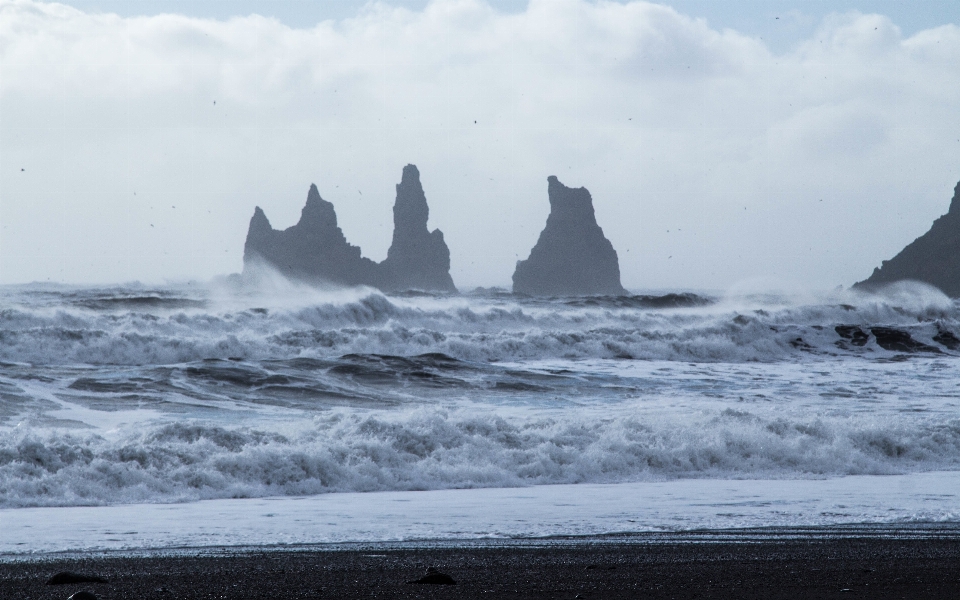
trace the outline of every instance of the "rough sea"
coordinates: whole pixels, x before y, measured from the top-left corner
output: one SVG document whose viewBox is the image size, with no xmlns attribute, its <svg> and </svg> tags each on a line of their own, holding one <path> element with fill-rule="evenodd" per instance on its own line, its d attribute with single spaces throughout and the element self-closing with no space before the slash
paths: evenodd
<svg viewBox="0 0 960 600">
<path fill-rule="evenodd" d="M 929 287 L 905 284 L 875 295 L 839 290 L 825 293 L 659 292 L 620 297 L 528 298 L 489 288 L 451 296 L 416 293 L 388 295 L 367 288 L 319 290 L 273 280 L 253 288 L 227 279 L 202 284 L 83 287 L 38 284 L 0 287 L 0 553 L 400 540 L 437 540 L 619 534 L 711 528 L 960 522 L 960 305 Z"/>
</svg>

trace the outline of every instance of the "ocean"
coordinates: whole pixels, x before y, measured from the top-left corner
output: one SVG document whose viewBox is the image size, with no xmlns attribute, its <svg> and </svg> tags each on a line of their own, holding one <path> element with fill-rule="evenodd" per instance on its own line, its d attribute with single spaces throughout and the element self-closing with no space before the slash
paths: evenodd
<svg viewBox="0 0 960 600">
<path fill-rule="evenodd" d="M 311 544 L 353 542 L 538 538 L 735 528 L 937 523 L 956 527 L 960 516 L 960 305 L 930 287 L 905 283 L 875 295 L 840 289 L 826 292 L 641 292 L 624 297 L 531 298 L 487 288 L 456 295 L 413 293 L 390 295 L 368 288 L 320 290 L 273 279 L 251 286 L 228 277 L 207 283 L 99 286 L 37 284 L 0 287 L 0 554 L 93 550 Z"/>
</svg>

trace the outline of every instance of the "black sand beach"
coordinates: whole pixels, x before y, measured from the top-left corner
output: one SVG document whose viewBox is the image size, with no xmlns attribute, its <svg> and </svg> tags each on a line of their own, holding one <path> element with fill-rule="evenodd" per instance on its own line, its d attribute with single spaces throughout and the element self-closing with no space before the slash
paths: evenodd
<svg viewBox="0 0 960 600">
<path fill-rule="evenodd" d="M 0 563 L 0 599 L 62 599 L 86 589 L 103 599 L 300 598 L 562 598 L 731 598 L 756 599 L 821 598 L 922 599 L 960 598 L 960 530 L 923 527 L 903 529 L 766 530 L 538 541 L 344 545 L 304 549 L 228 549 L 112 555 L 57 555 L 31 558 L 4 557 Z M 45 584 L 52 575 L 65 570 L 107 578 L 108 583 Z M 425 574 L 430 566 L 455 578 L 456 585 L 407 584 Z"/>
</svg>

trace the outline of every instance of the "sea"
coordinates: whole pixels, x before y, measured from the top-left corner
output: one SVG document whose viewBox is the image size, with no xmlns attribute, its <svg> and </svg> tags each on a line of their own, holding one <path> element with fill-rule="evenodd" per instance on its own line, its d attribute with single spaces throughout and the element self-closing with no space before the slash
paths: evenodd
<svg viewBox="0 0 960 600">
<path fill-rule="evenodd" d="M 447 294 L 308 287 L 274 277 L 250 282 L 234 276 L 198 283 L 85 286 L 35 284 L 0 287 L 0 555 L 33 555 L 53 552 L 317 545 L 343 543 L 544 539 L 766 528 L 960 524 L 960 304 L 927 285 L 903 283 L 872 294 L 849 289 L 769 291 L 746 285 L 723 291 L 640 291 L 620 297 L 522 297 L 497 287 Z"/>
</svg>

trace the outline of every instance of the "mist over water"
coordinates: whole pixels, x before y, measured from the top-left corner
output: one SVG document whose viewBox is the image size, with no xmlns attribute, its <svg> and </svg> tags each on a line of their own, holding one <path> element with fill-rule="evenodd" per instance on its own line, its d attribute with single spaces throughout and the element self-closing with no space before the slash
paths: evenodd
<svg viewBox="0 0 960 600">
<path fill-rule="evenodd" d="M 959 312 L 956 303 L 930 288 L 905 284 L 877 296 L 851 293 L 761 293 L 745 288 L 725 294 L 640 294 L 619 297 L 529 298 L 489 289 L 457 295 L 411 293 L 388 295 L 366 288 L 320 290 L 296 285 L 265 272 L 254 286 L 227 279 L 208 284 L 87 288 L 43 285 L 4 287 L 0 312 L 0 507 L 91 505 L 375 491 L 738 478 L 799 479 L 960 469 Z"/>
</svg>

